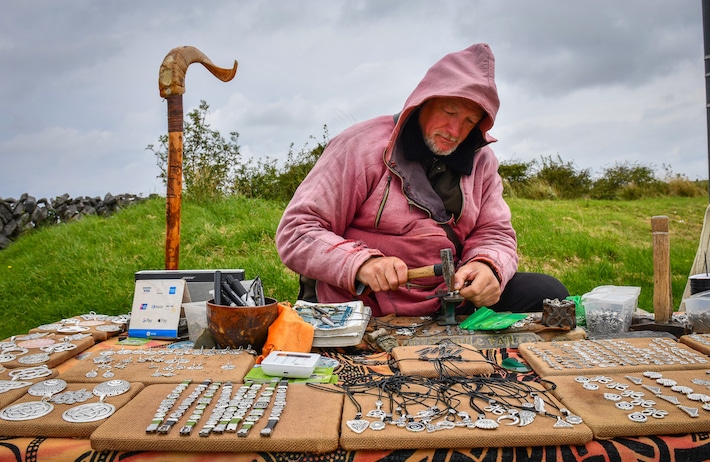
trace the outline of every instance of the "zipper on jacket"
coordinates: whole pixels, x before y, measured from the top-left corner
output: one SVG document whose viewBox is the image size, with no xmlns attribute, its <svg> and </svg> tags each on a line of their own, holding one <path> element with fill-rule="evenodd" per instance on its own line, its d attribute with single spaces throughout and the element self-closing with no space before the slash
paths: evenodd
<svg viewBox="0 0 710 462">
<path fill-rule="evenodd" d="M 386 202 L 388 198 L 390 187 L 392 176 L 388 174 L 387 181 L 386 185 L 380 205 L 378 209 L 375 221 L 375 228 L 379 227 L 379 224 Z"/>
</svg>

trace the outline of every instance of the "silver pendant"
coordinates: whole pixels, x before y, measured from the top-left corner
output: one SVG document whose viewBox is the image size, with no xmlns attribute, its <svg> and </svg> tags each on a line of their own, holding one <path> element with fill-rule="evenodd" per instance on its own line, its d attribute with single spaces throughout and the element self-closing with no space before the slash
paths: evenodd
<svg viewBox="0 0 710 462">
<path fill-rule="evenodd" d="M 51 403 L 44 401 L 33 401 L 15 404 L 7 407 L 0 411 L 0 419 L 12 421 L 19 421 L 36 419 L 44 416 L 50 413 L 55 408 Z"/>
<path fill-rule="evenodd" d="M 534 420 L 536 416 L 535 412 L 528 410 L 521 410 L 519 413 L 520 422 L 519 426 L 522 427 L 526 426 L 532 423 Z"/>
<path fill-rule="evenodd" d="M 563 420 L 561 416 L 557 416 L 557 420 L 555 424 L 554 423 L 553 428 L 573 428 L 572 424 L 564 420 Z"/>
<path fill-rule="evenodd" d="M 636 385 L 641 385 L 642 383 L 642 378 L 632 376 L 627 375 L 624 377 Z"/>
<path fill-rule="evenodd" d="M 18 360 L 19 363 L 24 364 L 38 364 L 47 362 L 50 358 L 49 354 L 45 353 L 35 353 L 37 354 L 32 354 L 20 357 Z"/>
<path fill-rule="evenodd" d="M 27 392 L 32 396 L 45 397 L 49 397 L 64 390 L 67 386 L 67 382 L 61 379 L 49 379 L 44 381 L 36 383 L 29 388 Z"/>
<path fill-rule="evenodd" d="M 25 368 L 20 368 L 14 369 L 8 372 L 8 374 L 12 380 L 31 380 L 48 376 L 52 374 L 52 372 L 45 364 L 40 366 L 31 367 Z"/>
<path fill-rule="evenodd" d="M 699 417 L 699 410 L 696 408 L 689 407 L 685 406 L 678 406 L 678 408 L 685 412 L 691 417 L 695 418 Z"/>
<path fill-rule="evenodd" d="M 406 424 L 406 429 L 413 432 L 420 432 L 426 430 L 426 426 L 424 423 L 416 421 L 411 421 Z"/>
<path fill-rule="evenodd" d="M 100 397 L 101 403 L 107 397 L 115 396 L 120 395 L 127 392 L 130 388 L 130 383 L 127 381 L 119 379 L 109 380 L 110 381 L 103 382 L 95 386 L 93 390 L 93 394 Z"/>
<path fill-rule="evenodd" d="M 481 418 L 483 419 L 477 419 L 475 422 L 475 426 L 478 428 L 488 430 L 493 430 L 499 427 L 499 425 L 495 420 L 486 418 Z"/>
<path fill-rule="evenodd" d="M 73 407 L 65 411 L 62 415 L 62 417 L 65 421 L 73 423 L 80 423 L 91 422 L 105 419 L 112 415 L 116 409 L 114 405 L 107 403 L 100 402 L 98 403 L 88 403 Z"/>
<path fill-rule="evenodd" d="M 121 329 L 123 328 L 119 325 L 113 324 L 106 324 L 102 325 L 95 326 L 95 330 L 105 332 L 115 332 L 123 330 Z"/>
<path fill-rule="evenodd" d="M 640 412 L 636 412 L 629 414 L 628 417 L 631 421 L 638 423 L 643 423 L 647 421 L 647 416 L 643 414 Z"/>
<path fill-rule="evenodd" d="M 373 421 L 369 424 L 369 428 L 372 430 L 379 431 L 385 429 L 386 425 L 383 421 L 377 420 L 378 421 Z"/>
<path fill-rule="evenodd" d="M 32 382 L 14 381 L 0 380 L 0 394 L 8 391 L 21 388 L 32 385 Z"/>
<path fill-rule="evenodd" d="M 346 424 L 350 430 L 358 434 L 363 433 L 368 427 L 369 429 L 370 422 L 366 420 L 362 419 L 355 419 L 346 421 Z"/>
<path fill-rule="evenodd" d="M 680 404 L 680 400 L 674 396 L 666 395 L 658 395 L 658 397 L 672 404 Z"/>
<path fill-rule="evenodd" d="M 82 403 L 86 401 L 94 395 L 85 389 L 80 390 L 72 391 L 67 391 L 63 393 L 58 394 L 52 397 L 49 401 L 55 404 L 64 404 L 69 405 L 78 403 Z"/>
</svg>

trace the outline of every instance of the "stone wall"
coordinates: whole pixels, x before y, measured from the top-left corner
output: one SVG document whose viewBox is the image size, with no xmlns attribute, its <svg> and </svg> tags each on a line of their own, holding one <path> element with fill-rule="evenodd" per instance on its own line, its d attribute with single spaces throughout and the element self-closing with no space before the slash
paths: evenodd
<svg viewBox="0 0 710 462">
<path fill-rule="evenodd" d="M 68 193 L 50 200 L 44 198 L 38 199 L 25 193 L 19 199 L 9 198 L 0 198 L 0 250 L 7 248 L 13 240 L 17 239 L 21 234 L 38 227 L 66 223 L 80 219 L 86 215 L 108 216 L 125 207 L 146 200 L 140 196 L 125 194 L 115 196 L 109 193 L 104 198 L 96 197 L 86 197 L 70 198 Z"/>
</svg>

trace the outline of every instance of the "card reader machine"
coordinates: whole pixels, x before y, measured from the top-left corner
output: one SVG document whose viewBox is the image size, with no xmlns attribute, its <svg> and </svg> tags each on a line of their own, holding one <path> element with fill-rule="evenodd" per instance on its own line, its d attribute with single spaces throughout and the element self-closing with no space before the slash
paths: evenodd
<svg viewBox="0 0 710 462">
<path fill-rule="evenodd" d="M 310 353 L 303 353 L 280 351 L 276 350 L 271 352 L 261 363 L 262 371 L 266 374 L 272 376 L 295 378 L 307 378 L 312 374 L 321 355 Z"/>
</svg>

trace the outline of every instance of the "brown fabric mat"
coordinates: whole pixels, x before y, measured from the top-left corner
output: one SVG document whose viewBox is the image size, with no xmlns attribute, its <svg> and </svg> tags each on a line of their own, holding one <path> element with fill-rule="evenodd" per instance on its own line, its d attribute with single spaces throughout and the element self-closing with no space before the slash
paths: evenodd
<svg viewBox="0 0 710 462">
<path fill-rule="evenodd" d="M 50 368 L 54 368 L 60 364 L 84 351 L 95 344 L 93 337 L 87 337 L 80 340 L 72 340 L 71 343 L 78 346 L 70 350 L 51 353 L 48 360 L 42 363 L 26 364 L 19 362 L 20 358 L 35 354 L 45 353 L 39 348 L 27 348 L 29 352 L 17 356 L 17 358 L 11 361 L 2 363 L 2 366 L 7 368 L 28 367 L 43 364 Z M 55 339 L 56 343 L 61 343 L 66 336 L 64 335 L 54 335 L 50 338 Z M 27 345 L 30 340 L 25 341 L 16 339 L 18 346 Z"/>
<path fill-rule="evenodd" d="M 393 357 L 397 362 L 398 367 L 403 375 L 410 375 L 433 378 L 439 377 L 440 373 L 436 366 L 436 362 L 419 359 L 422 351 L 437 347 L 415 346 L 403 346 L 394 348 L 391 353 Z M 457 354 L 462 359 L 458 360 L 447 360 L 441 362 L 442 366 L 449 370 L 451 375 L 488 375 L 494 373 L 494 367 L 473 347 L 469 345 L 452 345 L 463 350 Z M 437 358 L 437 354 L 429 354 L 425 357 L 433 360 Z"/>
<path fill-rule="evenodd" d="M 505 419 L 501 420 L 497 428 L 490 430 L 476 428 L 458 427 L 446 430 L 413 432 L 388 423 L 384 429 L 378 431 L 367 429 L 361 433 L 357 433 L 348 428 L 347 421 L 355 420 L 356 406 L 349 400 L 345 400 L 340 442 L 343 449 L 350 450 L 370 450 L 436 448 L 497 447 L 501 446 L 582 445 L 592 441 L 592 432 L 584 423 L 567 428 L 552 428 L 558 420 L 550 416 L 537 415 L 532 423 L 526 426 L 510 425 L 513 421 Z M 377 419 L 367 417 L 368 411 L 376 409 L 375 402 L 379 396 L 358 394 L 356 400 L 362 408 L 363 420 L 373 421 Z M 457 410 L 468 412 L 474 420 L 479 412 L 470 407 L 466 398 L 456 405 Z M 407 407 L 407 414 L 414 415 L 424 407 L 414 405 Z M 486 411 L 486 419 L 498 420 L 499 416 Z M 488 404 L 477 399 L 474 403 L 482 409 Z M 542 385 L 530 382 L 530 386 L 539 390 L 544 390 Z M 554 411 L 558 414 L 557 410 L 550 408 L 550 414 Z M 560 406 L 550 395 L 555 405 Z"/>
<path fill-rule="evenodd" d="M 710 411 L 702 409 L 702 401 L 689 400 L 683 393 L 674 391 L 669 387 L 658 384 L 655 379 L 645 377 L 642 372 L 628 374 L 602 374 L 612 379 L 612 383 L 628 385 L 628 390 L 644 392 L 642 399 L 655 401 L 651 408 L 669 412 L 663 419 L 648 416 L 646 422 L 638 423 L 629 419 L 629 414 L 650 408 L 636 405 L 630 410 L 620 410 L 613 401 L 604 398 L 604 393 L 621 394 L 620 390 L 607 388 L 606 384 L 596 382 L 599 386 L 599 390 L 588 390 L 572 376 L 548 378 L 558 386 L 553 392 L 568 409 L 582 417 L 592 430 L 596 438 L 608 438 L 620 436 L 669 435 L 691 432 L 710 432 Z M 662 371 L 663 377 L 677 381 L 678 385 L 691 387 L 696 393 L 702 394 L 708 392 L 707 386 L 692 384 L 691 379 L 710 380 L 710 376 L 700 369 L 687 371 Z M 662 396 L 671 396 L 677 398 L 681 405 L 697 409 L 698 417 L 692 417 L 675 405 L 655 395 L 651 391 L 633 383 L 626 376 L 642 380 L 642 384 L 660 388 Z M 634 398 L 622 397 L 622 401 L 629 402 Z M 589 379 L 597 376 L 587 375 Z"/>
<path fill-rule="evenodd" d="M 17 389 L 10 390 L 0 393 L 0 408 L 3 408 L 23 396 L 31 385 L 27 385 L 27 386 Z M 14 380 L 16 382 L 29 382 L 32 384 L 41 381 L 56 377 L 59 373 L 55 369 L 51 369 L 51 373 L 47 376 L 29 380 L 19 380 L 21 379 Z M 5 381 L 14 381 L 10 375 L 10 370 L 0 366 L 0 380 Z M 26 367 L 11 369 L 16 371 L 26 369 Z"/>
<path fill-rule="evenodd" d="M 273 402 L 269 406 L 265 412 L 246 437 L 238 437 L 235 433 L 213 434 L 207 437 L 201 437 L 197 434 L 206 421 L 215 404 L 216 399 L 206 408 L 200 420 L 190 436 L 181 436 L 179 432 L 190 413 L 186 413 L 167 435 L 159 434 L 146 434 L 146 430 L 158 405 L 173 389 L 171 385 L 162 384 L 148 386 L 126 406 L 105 422 L 91 435 L 91 446 L 96 450 L 165 451 L 198 452 L 247 452 L 252 451 L 297 452 L 305 451 L 318 453 L 337 450 L 343 398 L 342 394 L 313 389 L 303 384 L 290 384 L 287 393 L 287 404 L 271 437 L 262 437 L 259 432 L 265 427 Z M 191 384 L 184 393 L 186 397 L 197 384 Z"/>
<path fill-rule="evenodd" d="M 67 422 L 62 418 L 62 414 L 72 407 L 87 403 L 99 403 L 99 397 L 94 396 L 84 403 L 68 404 L 53 404 L 54 408 L 50 413 L 42 417 L 30 420 L 18 421 L 8 421 L 0 419 L 0 435 L 7 436 L 37 436 L 63 438 L 88 438 L 95 429 L 105 421 L 103 420 L 83 423 Z M 132 383 L 128 392 L 120 395 L 105 398 L 104 402 L 114 405 L 117 410 L 130 401 L 139 392 L 145 387 L 139 383 Z M 84 383 L 68 384 L 64 392 L 84 389 L 91 392 L 96 384 Z M 26 394 L 13 403 L 40 401 L 42 398 Z"/>
<path fill-rule="evenodd" d="M 691 348 L 700 352 L 706 355 L 710 355 L 710 334 L 690 334 L 679 337 L 679 342 L 683 343 Z M 710 365 L 708 368 L 710 369 Z"/>
<path fill-rule="evenodd" d="M 190 378 L 194 382 L 200 382 L 208 378 L 215 380 L 243 383 L 243 378 L 254 365 L 255 357 L 243 351 L 238 354 L 229 354 L 230 350 L 221 350 L 202 352 L 198 350 L 155 349 L 135 350 L 122 349 L 114 350 L 114 354 L 108 355 L 111 359 L 112 368 L 102 368 L 93 360 L 103 356 L 99 350 L 83 356 L 69 369 L 61 373 L 59 377 L 69 382 L 101 382 L 107 380 L 103 375 L 107 370 L 114 374 L 113 378 L 146 384 L 169 383 L 179 383 Z M 96 377 L 87 377 L 86 373 L 96 372 Z M 125 368 L 115 367 L 124 365 Z"/>
<path fill-rule="evenodd" d="M 606 340 L 583 340 L 572 342 L 525 343 L 519 346 L 519 353 L 536 373 L 542 377 L 566 375 L 623 373 L 644 371 L 649 369 L 661 371 L 687 369 L 703 369 L 710 368 L 710 359 L 706 356 L 685 345 L 666 338 L 626 338 Z M 624 363 L 616 361 L 619 357 L 604 345 L 611 345 L 615 348 L 629 346 L 633 347 L 637 356 L 634 360 L 636 364 L 629 362 Z M 653 362 L 653 357 L 643 365 L 642 361 L 643 352 L 637 350 L 646 349 L 649 354 L 658 348 L 676 359 L 666 362 Z M 588 363 L 580 363 L 570 349 L 574 346 L 586 354 L 591 354 L 601 346 L 603 351 L 610 355 L 594 358 L 590 357 Z M 543 353 L 544 357 L 539 356 L 535 351 Z M 545 359 L 553 364 L 548 364 Z"/>
</svg>

